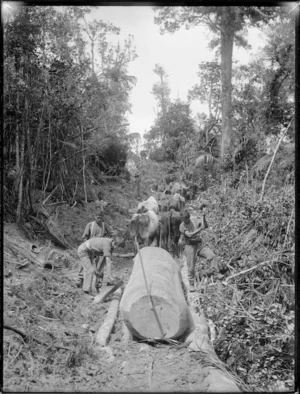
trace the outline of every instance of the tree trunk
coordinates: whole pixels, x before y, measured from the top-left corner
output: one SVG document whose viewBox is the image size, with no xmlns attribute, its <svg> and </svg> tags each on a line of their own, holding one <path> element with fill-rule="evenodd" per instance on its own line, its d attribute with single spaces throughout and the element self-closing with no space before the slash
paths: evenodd
<svg viewBox="0 0 300 394">
<path fill-rule="evenodd" d="M 86 161 L 84 149 L 84 136 L 82 122 L 80 121 L 81 136 L 82 148 L 82 155 L 83 165 L 82 169 L 83 175 L 83 182 L 85 198 L 85 203 L 87 203 L 87 197 L 86 180 L 85 173 L 86 165 Z"/>
<path fill-rule="evenodd" d="M 179 338 L 191 328 L 192 320 L 188 306 L 185 299 L 181 283 L 181 276 L 179 268 L 176 262 L 168 252 L 163 249 L 156 247 L 143 247 L 135 257 L 132 273 L 121 300 L 120 307 L 121 313 L 128 328 L 135 337 L 143 339 L 163 339 Z"/>
<path fill-rule="evenodd" d="M 221 26 L 221 76 L 222 94 L 221 98 L 222 116 L 222 129 L 221 152 L 221 159 L 225 156 L 231 143 L 232 125 L 231 117 L 232 115 L 232 87 L 231 83 L 232 75 L 232 59 L 234 39 L 234 14 L 230 7 L 223 7 Z"/>
<path fill-rule="evenodd" d="M 15 167 L 17 175 L 18 174 L 20 170 L 20 147 L 19 130 L 19 126 L 18 121 L 17 119 L 16 126 L 16 169 Z M 17 93 L 17 97 L 19 94 L 20 93 Z M 18 103 L 17 105 L 18 108 Z M 18 98 L 17 101 L 18 102 Z"/>
<path fill-rule="evenodd" d="M 93 74 L 95 73 L 94 66 L 94 39 L 92 39 L 91 44 L 91 49 L 92 65 L 92 70 Z"/>
<path fill-rule="evenodd" d="M 21 145 L 20 150 L 21 148 L 20 157 L 20 169 L 18 175 L 18 201 L 17 208 L 16 212 L 17 222 L 19 222 L 21 218 L 21 211 L 23 199 L 23 188 L 24 168 L 25 146 L 25 137 L 24 133 L 22 133 L 21 140 Z"/>
</svg>

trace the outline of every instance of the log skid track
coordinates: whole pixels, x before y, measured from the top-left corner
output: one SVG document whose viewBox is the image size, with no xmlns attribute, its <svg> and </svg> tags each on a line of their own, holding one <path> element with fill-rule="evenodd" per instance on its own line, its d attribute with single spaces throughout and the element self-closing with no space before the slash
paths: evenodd
<svg viewBox="0 0 300 394">
<path fill-rule="evenodd" d="M 32 260 L 26 267 L 20 269 L 19 261 L 24 256 L 10 255 L 9 272 L 5 266 L 4 297 L 4 324 L 17 330 L 4 329 L 5 352 L 4 357 L 4 391 L 60 391 L 63 386 L 65 391 L 101 391 L 124 392 L 163 391 L 232 392 L 239 391 L 234 379 L 227 373 L 214 353 L 210 343 L 206 321 L 196 310 L 195 293 L 187 294 L 189 306 L 196 327 L 185 342 L 171 341 L 161 342 L 150 340 L 137 340 L 132 337 L 121 316 L 120 309 L 120 300 L 131 274 L 134 262 L 132 258 L 114 256 L 114 274 L 123 280 L 123 286 L 100 302 L 94 302 L 93 298 L 84 294 L 75 284 L 78 268 L 78 261 L 74 252 L 64 250 L 60 261 L 56 260 L 50 270 Z M 11 228 L 4 233 L 18 244 L 22 243 L 22 251 L 31 245 Z M 186 267 L 183 260 L 177 260 L 178 265 L 183 267 L 183 283 L 186 279 Z M 43 261 L 43 256 L 50 255 L 47 249 L 43 255 L 41 248 L 37 257 Z M 11 264 L 14 257 L 16 264 Z M 18 334 L 18 329 L 23 335 Z"/>
</svg>

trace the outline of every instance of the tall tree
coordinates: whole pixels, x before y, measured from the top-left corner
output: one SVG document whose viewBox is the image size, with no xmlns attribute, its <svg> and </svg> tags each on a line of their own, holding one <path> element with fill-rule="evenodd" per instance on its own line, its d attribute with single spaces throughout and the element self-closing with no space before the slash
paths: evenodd
<svg viewBox="0 0 300 394">
<path fill-rule="evenodd" d="M 158 111 L 157 115 L 161 120 L 161 124 L 159 129 L 160 131 L 160 138 L 163 143 L 165 139 L 165 135 L 163 123 L 167 113 L 170 102 L 170 89 L 168 83 L 168 79 L 167 81 L 168 76 L 165 70 L 162 65 L 156 64 L 153 72 L 159 77 L 159 81 L 154 84 L 152 89 L 152 93 L 154 96 L 158 104 Z"/>
<path fill-rule="evenodd" d="M 198 66 L 199 68 L 197 75 L 199 78 L 199 83 L 193 86 L 188 92 L 188 96 L 189 100 L 198 100 L 202 103 L 208 103 L 208 117 L 204 114 L 199 118 L 200 124 L 204 125 L 203 131 L 205 135 L 205 140 L 207 144 L 209 140 L 209 133 L 219 124 L 219 120 L 221 112 L 221 94 L 220 71 L 220 65 L 215 61 L 210 62 L 203 62 Z"/>
<path fill-rule="evenodd" d="M 164 117 L 160 116 L 156 119 L 154 126 L 145 135 L 146 143 L 152 157 L 158 157 L 162 160 L 169 160 L 173 161 L 178 159 L 177 154 L 178 150 L 181 145 L 186 143 L 195 131 L 190 109 L 189 104 L 183 102 L 178 99 L 175 103 L 170 102 L 167 112 Z M 163 132 L 163 141 L 155 144 L 158 135 L 160 136 Z"/>
<path fill-rule="evenodd" d="M 98 41 L 98 52 L 101 57 L 102 65 L 102 71 L 99 78 L 101 83 L 104 83 L 107 87 L 106 102 L 107 104 L 104 118 L 106 132 L 115 132 L 119 135 L 124 137 L 126 133 L 128 124 L 126 120 L 126 114 L 130 112 L 131 106 L 129 99 L 129 94 L 136 82 L 136 77 L 128 73 L 129 64 L 136 59 L 137 55 L 133 43 L 133 36 L 129 35 L 127 39 L 124 40 L 123 45 L 119 42 L 115 45 L 102 40 Z"/>
<path fill-rule="evenodd" d="M 158 114 L 163 117 L 164 117 L 167 111 L 170 100 L 170 89 L 167 80 L 168 76 L 164 68 L 160 64 L 156 64 L 154 70 L 153 70 L 155 74 L 159 77 L 159 82 L 158 82 L 153 85 L 152 92 L 158 103 L 159 112 Z"/>
<path fill-rule="evenodd" d="M 271 17 L 275 17 L 276 13 L 274 8 L 270 7 L 236 7 L 200 6 L 194 7 L 186 6 L 184 7 L 153 7 L 157 14 L 154 19 L 155 23 L 161 25 L 161 32 L 174 32 L 184 26 L 188 28 L 204 23 L 210 28 L 212 32 L 217 34 L 217 39 L 214 44 L 220 44 L 221 68 L 221 81 L 222 95 L 221 99 L 222 111 L 222 126 L 221 157 L 223 158 L 230 148 L 232 133 L 232 87 L 231 83 L 232 73 L 232 58 L 234 42 L 245 45 L 245 41 L 242 34 L 246 23 L 250 20 L 255 23 L 257 23 L 262 20 L 267 20 Z"/>
<path fill-rule="evenodd" d="M 101 20 L 95 20 L 91 22 L 86 22 L 88 21 L 83 17 L 84 23 L 84 30 L 88 36 L 90 41 L 91 47 L 91 60 L 92 70 L 95 74 L 95 46 L 99 41 L 104 47 L 105 43 L 107 46 L 107 36 L 108 32 L 115 34 L 119 34 L 120 29 L 115 26 L 111 24 L 106 23 Z"/>
</svg>

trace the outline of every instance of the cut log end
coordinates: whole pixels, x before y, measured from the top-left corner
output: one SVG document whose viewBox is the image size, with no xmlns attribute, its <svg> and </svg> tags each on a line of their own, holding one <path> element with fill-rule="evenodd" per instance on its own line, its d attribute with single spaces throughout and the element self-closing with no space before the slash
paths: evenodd
<svg viewBox="0 0 300 394">
<path fill-rule="evenodd" d="M 183 310 L 175 303 L 169 303 L 163 297 L 153 296 L 152 299 L 159 322 L 157 321 L 155 313 L 151 304 L 150 304 L 148 296 L 144 296 L 131 305 L 130 311 L 124 314 L 125 321 L 128 327 L 135 337 L 142 339 L 152 338 L 155 339 L 160 339 L 163 337 L 159 324 L 160 324 L 164 333 L 164 337 L 170 339 L 177 338 L 184 334 L 186 327 L 184 323 L 189 319 L 187 310 Z"/>
</svg>

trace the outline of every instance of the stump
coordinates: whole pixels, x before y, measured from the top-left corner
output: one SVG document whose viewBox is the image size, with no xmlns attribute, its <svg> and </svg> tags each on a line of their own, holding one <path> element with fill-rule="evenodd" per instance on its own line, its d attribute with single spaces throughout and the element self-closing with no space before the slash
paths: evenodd
<svg viewBox="0 0 300 394">
<path fill-rule="evenodd" d="M 193 324 L 190 312 L 185 299 L 181 283 L 181 275 L 179 266 L 170 254 L 162 248 L 154 247 L 146 247 L 141 249 L 135 258 L 132 273 L 121 300 L 120 307 L 121 313 L 125 323 L 132 335 L 140 339 L 177 339 L 190 330 Z M 143 265 L 150 295 L 150 300 L 146 288 L 141 261 Z"/>
</svg>

